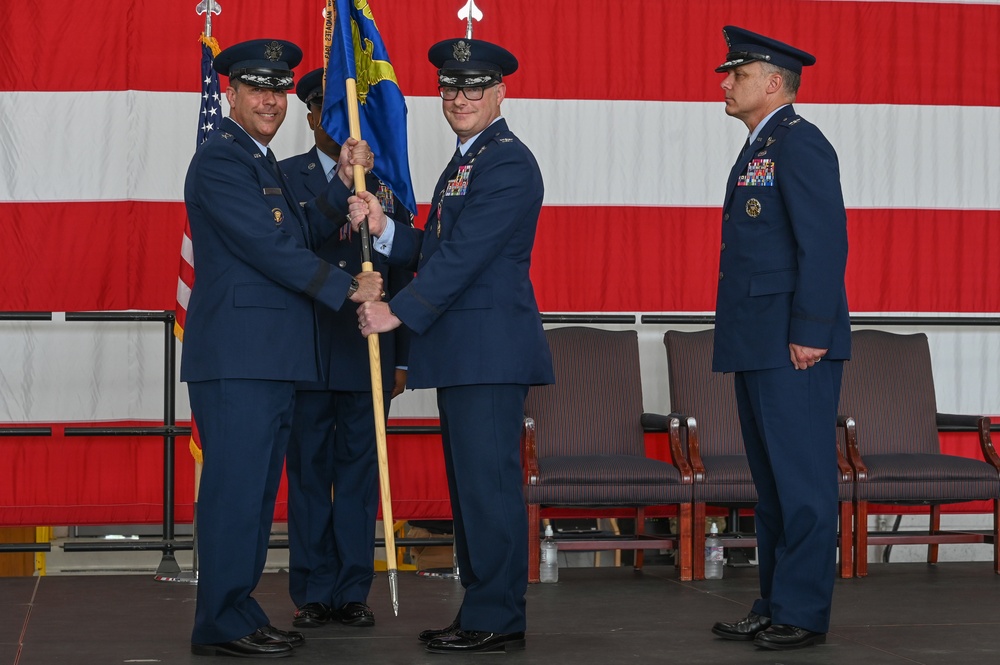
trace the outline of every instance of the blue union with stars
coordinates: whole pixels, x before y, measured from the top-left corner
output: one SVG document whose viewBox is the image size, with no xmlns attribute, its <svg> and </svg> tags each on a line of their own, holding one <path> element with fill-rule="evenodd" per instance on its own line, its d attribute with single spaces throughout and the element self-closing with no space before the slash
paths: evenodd
<svg viewBox="0 0 1000 665">
<path fill-rule="evenodd" d="M 218 75 L 213 68 L 214 57 L 211 48 L 202 42 L 202 49 L 201 72 L 202 76 L 201 101 L 197 139 L 198 145 L 202 144 L 215 129 L 220 125 L 222 120 L 220 87 Z"/>
</svg>

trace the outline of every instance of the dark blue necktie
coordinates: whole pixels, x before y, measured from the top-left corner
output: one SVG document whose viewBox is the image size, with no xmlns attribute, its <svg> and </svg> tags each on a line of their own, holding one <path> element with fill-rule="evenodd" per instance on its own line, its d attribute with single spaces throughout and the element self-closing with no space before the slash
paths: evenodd
<svg viewBox="0 0 1000 665">
<path fill-rule="evenodd" d="M 265 156 L 266 159 L 270 165 L 272 170 L 280 181 L 282 179 L 282 175 L 275 155 L 274 150 L 269 148 Z"/>
<path fill-rule="evenodd" d="M 462 158 L 461 149 L 457 148 L 447 168 L 447 173 L 452 173 L 457 167 Z"/>
</svg>

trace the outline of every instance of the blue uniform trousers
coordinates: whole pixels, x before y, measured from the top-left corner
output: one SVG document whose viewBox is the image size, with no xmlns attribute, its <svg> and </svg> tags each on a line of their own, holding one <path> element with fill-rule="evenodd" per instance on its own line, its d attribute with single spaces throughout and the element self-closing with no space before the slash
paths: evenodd
<svg viewBox="0 0 1000 665">
<path fill-rule="evenodd" d="M 735 373 L 736 398 L 747 455 L 759 498 L 755 510 L 761 597 L 754 603 L 753 611 L 772 618 L 775 624 L 788 624 L 820 633 L 828 632 L 836 565 L 838 502 L 836 420 L 843 362 L 825 360 L 806 370 L 795 370 L 791 364 L 780 368 Z"/>
<path fill-rule="evenodd" d="M 437 388 L 437 394 L 445 461 L 454 523 L 455 545 L 461 580 L 465 593 L 459 616 L 461 628 L 467 630 L 507 633 L 524 631 L 527 581 L 527 524 L 519 443 L 528 386 L 513 384 L 487 384 Z"/>
<path fill-rule="evenodd" d="M 266 560 L 274 509 L 292 419 L 295 382 L 246 379 L 220 379 L 188 383 L 191 406 L 197 420 L 204 456 L 204 464 L 198 501 L 198 549 L 200 572 L 192 642 L 200 644 L 225 642 L 241 638 L 270 623 L 267 616 L 251 595 L 260 579 Z"/>
<path fill-rule="evenodd" d="M 289 587 L 292 600 L 298 608 L 307 603 L 320 602 L 336 608 L 350 602 L 366 602 L 372 582 L 375 532 L 379 497 L 377 456 L 371 392 L 323 391 L 299 390 L 296 396 L 293 430 L 287 453 L 289 516 Z M 384 401 L 387 418 L 391 392 L 385 392 Z"/>
</svg>

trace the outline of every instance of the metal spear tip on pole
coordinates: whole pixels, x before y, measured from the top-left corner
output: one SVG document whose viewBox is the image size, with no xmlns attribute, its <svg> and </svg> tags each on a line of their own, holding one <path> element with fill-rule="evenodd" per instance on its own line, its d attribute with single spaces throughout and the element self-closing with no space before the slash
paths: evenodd
<svg viewBox="0 0 1000 665">
<path fill-rule="evenodd" d="M 388 577 L 390 589 L 390 593 L 394 616 L 398 616 L 399 604 L 397 576 L 397 569 L 390 569 L 388 572 Z"/>
<path fill-rule="evenodd" d="M 196 7 L 196 13 L 199 15 L 205 14 L 205 23 L 204 32 L 206 37 L 212 37 L 212 14 L 218 15 L 221 14 L 221 6 L 217 0 L 201 0 Z"/>
<path fill-rule="evenodd" d="M 217 0 L 201 0 L 196 7 L 196 14 L 201 15 L 208 13 L 217 15 L 221 14 L 221 6 Z"/>
<path fill-rule="evenodd" d="M 476 5 L 474 0 L 470 0 L 458 11 L 458 19 L 467 21 L 466 38 L 471 40 L 473 33 L 473 20 L 481 21 L 483 17 L 481 10 Z"/>
</svg>

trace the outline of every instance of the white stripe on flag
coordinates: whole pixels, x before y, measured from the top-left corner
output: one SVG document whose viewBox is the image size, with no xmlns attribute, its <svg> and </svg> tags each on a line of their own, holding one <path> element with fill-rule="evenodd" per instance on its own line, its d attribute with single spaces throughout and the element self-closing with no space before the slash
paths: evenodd
<svg viewBox="0 0 1000 665">
<path fill-rule="evenodd" d="M 503 110 L 513 131 L 531 148 L 543 169 L 547 205 L 721 206 L 726 177 L 746 132 L 742 123 L 726 116 L 721 101 L 700 103 L 519 99 L 507 99 Z M 195 146 L 190 120 L 198 113 L 198 94 L 133 92 L 78 93 L 0 93 L 0 114 L 8 124 L 0 180 L 0 201 L 183 200 L 183 179 Z M 1000 107 L 854 105 L 804 104 L 796 108 L 824 131 L 839 154 L 845 198 L 850 208 L 893 208 L 1000 209 L 1000 161 L 994 158 L 1000 151 Z M 424 204 L 453 148 L 454 138 L 441 115 L 439 99 L 420 97 L 408 99 L 411 166 L 418 200 Z M 281 158 L 304 152 L 312 143 L 303 106 L 291 98 L 286 121 L 272 145 Z"/>
</svg>

